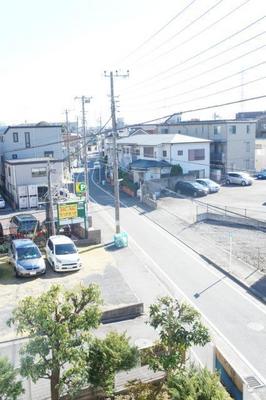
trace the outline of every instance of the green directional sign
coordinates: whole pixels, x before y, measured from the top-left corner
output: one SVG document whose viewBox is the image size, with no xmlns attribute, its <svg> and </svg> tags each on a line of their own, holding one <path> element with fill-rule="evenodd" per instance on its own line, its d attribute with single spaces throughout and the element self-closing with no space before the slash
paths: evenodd
<svg viewBox="0 0 266 400">
<path fill-rule="evenodd" d="M 86 192 L 87 187 L 85 183 L 86 182 L 76 182 L 75 186 L 75 190 L 77 195 L 82 194 Z"/>
</svg>

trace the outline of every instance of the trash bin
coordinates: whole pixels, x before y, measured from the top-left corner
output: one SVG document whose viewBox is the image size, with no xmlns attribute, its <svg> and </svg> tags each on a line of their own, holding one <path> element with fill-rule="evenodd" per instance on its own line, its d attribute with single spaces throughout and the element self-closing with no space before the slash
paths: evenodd
<svg viewBox="0 0 266 400">
<path fill-rule="evenodd" d="M 121 248 L 129 246 L 128 245 L 128 236 L 126 232 L 122 232 L 114 235 L 114 244 L 117 248 Z"/>
</svg>

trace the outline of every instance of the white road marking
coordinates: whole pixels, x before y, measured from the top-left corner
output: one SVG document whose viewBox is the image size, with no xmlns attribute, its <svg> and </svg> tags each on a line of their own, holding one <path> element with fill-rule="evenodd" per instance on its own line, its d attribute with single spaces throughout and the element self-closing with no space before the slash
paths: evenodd
<svg viewBox="0 0 266 400">
<path fill-rule="evenodd" d="M 238 356 L 256 375 L 260 379 L 263 384 L 266 384 L 266 380 L 260 373 L 243 355 L 232 343 L 211 321 L 200 309 L 197 305 L 190 300 L 190 299 L 176 284 L 161 268 L 153 259 L 149 254 L 145 252 L 139 244 L 135 241 L 131 235 L 129 235 L 131 243 L 132 241 L 138 249 L 143 253 L 145 257 L 149 259 L 155 267 L 164 277 L 171 285 L 175 290 L 179 292 L 184 299 L 190 304 L 199 312 L 210 327 L 221 337 Z M 149 266 L 145 264 L 145 266 L 149 272 L 159 280 L 160 284 L 164 283 L 156 276 L 156 275 Z M 114 220 L 107 212 L 105 212 L 108 219 Z M 99 205 L 92 196 L 90 197 L 96 202 L 97 206 L 104 209 L 104 207 Z M 166 286 L 166 290 L 172 295 Z"/>
<path fill-rule="evenodd" d="M 236 286 L 231 283 L 228 279 L 226 275 L 221 272 L 219 273 L 202 260 L 199 256 L 193 253 L 193 251 L 186 246 L 176 238 L 171 235 L 173 234 L 168 233 L 162 228 L 147 218 L 144 220 L 149 223 L 152 227 L 157 229 L 161 233 L 176 246 L 177 246 L 181 249 L 188 255 L 198 262 L 209 272 L 217 278 L 220 278 L 222 274 L 225 278 L 224 283 L 253 305 L 262 312 L 266 315 L 266 308 L 264 305 L 260 304 L 258 300 L 254 300 L 251 295 L 242 291 Z M 113 198 L 115 197 L 95 182 L 93 178 L 92 179 L 93 183 L 100 189 L 109 196 Z M 136 211 L 131 210 L 127 205 L 120 200 L 120 203 L 126 208 L 133 214 L 136 215 Z M 93 200 L 97 203 L 95 199 Z"/>
</svg>

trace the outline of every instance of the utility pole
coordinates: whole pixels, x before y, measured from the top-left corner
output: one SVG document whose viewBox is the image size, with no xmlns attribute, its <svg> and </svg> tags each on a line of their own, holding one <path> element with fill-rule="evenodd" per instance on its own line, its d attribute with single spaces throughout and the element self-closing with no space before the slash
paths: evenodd
<svg viewBox="0 0 266 400">
<path fill-rule="evenodd" d="M 82 108 L 82 122 L 83 142 L 83 153 L 84 171 L 84 175 L 86 187 L 85 198 L 86 216 L 88 216 L 88 212 L 89 194 L 89 176 L 88 172 L 87 151 L 87 147 L 86 132 L 86 128 L 85 107 L 85 103 L 90 103 L 91 98 L 93 97 L 87 97 L 83 95 L 83 96 L 79 97 L 75 97 L 75 99 L 77 99 L 81 100 Z M 85 231 L 86 239 L 88 236 L 88 232 L 86 228 Z"/>
<path fill-rule="evenodd" d="M 84 170 L 86 189 L 86 203 L 89 203 L 89 177 L 88 173 L 87 154 L 87 148 L 86 131 L 86 127 L 85 108 L 85 103 L 90 103 L 91 98 L 93 97 L 80 96 L 82 97 L 75 97 L 75 99 L 77 99 L 81 100 L 82 108 L 82 123 L 83 143 L 83 154 Z"/>
<path fill-rule="evenodd" d="M 48 186 L 48 207 L 47 211 L 48 221 L 48 228 L 49 236 L 52 235 L 56 235 L 55 223 L 54 219 L 53 206 L 52 184 L 51 179 L 51 168 L 50 161 L 48 158 L 47 166 Z"/>
<path fill-rule="evenodd" d="M 69 126 L 68 115 L 68 111 L 67 109 L 65 110 L 66 122 L 67 139 L 67 153 L 68 165 L 68 169 L 70 175 L 71 172 L 71 168 L 70 151 L 69 134 Z"/>
<path fill-rule="evenodd" d="M 112 130 L 113 144 L 113 171 L 114 185 L 115 207 L 115 226 L 116 234 L 120 233 L 120 208 L 119 189 L 118 168 L 117 145 L 117 132 L 116 115 L 115 104 L 114 85 L 113 80 L 114 78 L 113 71 L 110 71 L 109 76 L 105 70 L 104 73 L 105 77 L 110 77 L 111 103 Z M 118 74 L 118 71 L 115 72 L 115 77 L 129 77 L 129 71 L 127 71 L 127 74 Z"/>
</svg>

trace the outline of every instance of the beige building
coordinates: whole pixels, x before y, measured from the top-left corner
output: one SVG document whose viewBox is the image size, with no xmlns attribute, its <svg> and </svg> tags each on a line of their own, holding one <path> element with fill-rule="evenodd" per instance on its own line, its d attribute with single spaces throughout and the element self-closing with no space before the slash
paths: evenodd
<svg viewBox="0 0 266 400">
<path fill-rule="evenodd" d="M 256 141 L 255 161 L 256 172 L 257 171 L 261 171 L 262 169 L 266 169 L 266 137 L 264 138 L 257 138 Z"/>
</svg>

